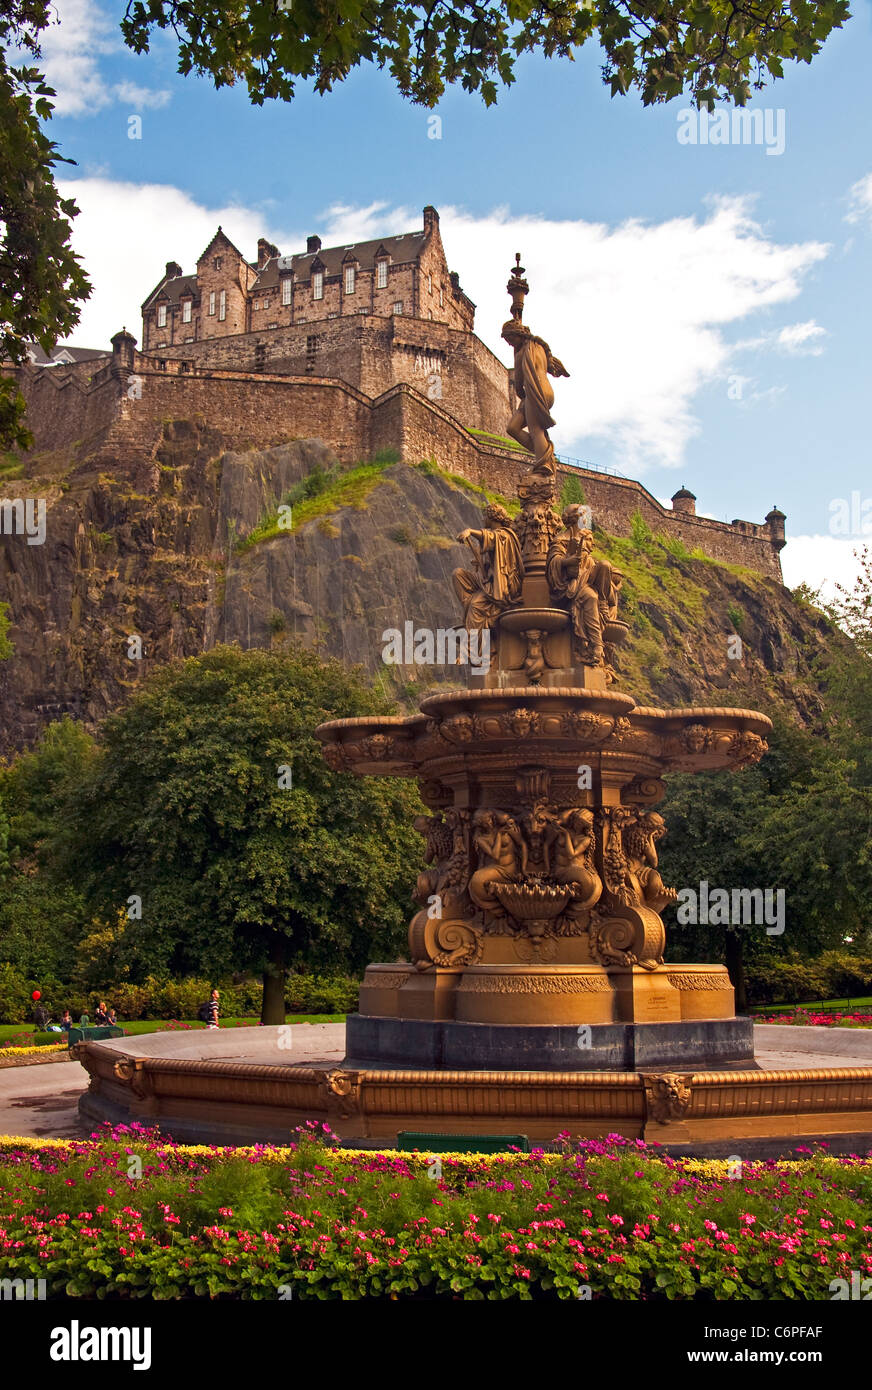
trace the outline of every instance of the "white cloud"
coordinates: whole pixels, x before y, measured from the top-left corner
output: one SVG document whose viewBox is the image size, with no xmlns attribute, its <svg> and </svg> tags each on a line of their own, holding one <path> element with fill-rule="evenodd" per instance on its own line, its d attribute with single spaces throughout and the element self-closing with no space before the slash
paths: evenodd
<svg viewBox="0 0 872 1390">
<path fill-rule="evenodd" d="M 803 582 L 816 591 L 820 590 L 824 599 L 833 599 L 836 582 L 850 590 L 860 573 L 859 553 L 863 550 L 864 541 L 856 538 L 843 539 L 828 535 L 791 536 L 781 554 L 781 564 L 785 584 L 792 589 Z"/>
<path fill-rule="evenodd" d="M 778 346 L 791 355 L 819 355 L 824 350 L 819 340 L 826 335 L 826 330 L 812 319 L 802 323 L 798 323 L 784 327 L 778 332 L 776 340 Z"/>
<path fill-rule="evenodd" d="M 849 192 L 850 205 L 845 220 L 851 223 L 856 223 L 867 220 L 872 214 L 872 173 L 869 173 L 853 184 Z"/>
<path fill-rule="evenodd" d="M 140 306 L 161 277 L 167 260 L 178 260 L 186 271 L 193 271 L 196 260 L 220 224 L 242 253 L 254 258 L 257 238 L 265 233 L 262 217 L 250 210 L 231 206 L 206 209 L 180 190 L 167 185 L 129 184 L 96 177 L 60 180 L 62 195 L 75 198 L 82 212 L 73 222 L 73 248 L 83 257 L 94 287 L 92 298 L 83 305 L 81 320 L 72 341 L 85 347 L 108 348 L 110 337 L 124 324 L 139 338 L 141 329 Z"/>
<path fill-rule="evenodd" d="M 706 384 L 725 377 L 737 348 L 727 338 L 728 328 L 800 295 L 804 276 L 828 253 L 820 243 L 776 244 L 751 218 L 746 201 L 733 198 L 714 201 L 703 216 L 676 218 L 657 224 L 632 220 L 614 227 L 581 221 L 556 221 L 499 208 L 481 218 L 454 207 L 442 209 L 441 228 L 449 264 L 477 305 L 477 332 L 506 363 L 511 355 L 499 335 L 509 309 L 504 285 L 519 248 L 532 286 L 524 319 L 545 338 L 572 375 L 557 383 L 555 442 L 567 455 L 590 456 L 605 443 L 616 452 L 621 470 L 635 475 L 651 463 L 679 467 L 688 441 L 698 430 L 693 398 Z M 306 235 L 317 230 L 327 246 L 420 228 L 421 210 L 374 203 L 359 209 L 338 203 L 325 211 L 322 226 L 278 230 L 250 208 L 206 209 L 175 187 L 125 185 L 93 178 L 67 181 L 64 191 L 75 196 L 83 210 L 73 237 L 95 281 L 95 300 L 85 310 L 77 342 L 101 346 L 124 318 L 138 322 L 138 306 L 159 277 L 165 259 L 178 259 L 188 271 L 220 221 L 243 251 L 253 258 L 257 235 L 267 235 L 286 252 L 304 247 Z M 777 334 L 768 334 L 767 350 L 778 351 Z"/>
<path fill-rule="evenodd" d="M 117 102 L 140 107 L 161 107 L 170 100 L 170 91 L 144 88 L 129 81 L 113 82 L 102 71 L 101 60 L 127 51 L 123 45 L 116 20 L 112 19 L 91 0 L 53 0 L 51 10 L 53 21 L 43 33 L 40 42 L 42 57 L 38 64 L 48 83 L 56 92 L 54 104 L 57 115 L 76 117 L 91 115 Z"/>
</svg>

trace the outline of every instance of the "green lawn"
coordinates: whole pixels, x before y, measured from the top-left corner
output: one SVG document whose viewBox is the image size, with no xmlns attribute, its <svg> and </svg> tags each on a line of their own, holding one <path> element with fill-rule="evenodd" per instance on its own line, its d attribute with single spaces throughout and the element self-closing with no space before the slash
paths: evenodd
<svg viewBox="0 0 872 1390">
<path fill-rule="evenodd" d="M 171 1031 L 169 1020 L 143 1020 L 128 1022 L 122 1020 L 120 1024 L 126 1035 L 133 1036 L 161 1031 Z M 287 1014 L 285 1023 L 324 1023 L 343 1022 L 346 1016 L 342 1014 Z M 34 1032 L 34 1024 L 0 1024 L 0 1047 L 18 1034 Z M 259 1021 L 256 1017 L 220 1019 L 220 1027 L 243 1026 L 257 1026 Z M 42 1033 L 37 1035 L 37 1040 L 41 1043 L 64 1041 L 64 1035 L 53 1033 Z M 194 1028 L 204 1028 L 207 1026 L 197 1020 L 181 1020 Z"/>
<path fill-rule="evenodd" d="M 872 996 L 863 996 L 843 999 L 797 1003 L 780 1003 L 752 1006 L 751 1013 L 771 1013 L 781 1011 L 789 1011 L 799 1009 L 810 1011 L 841 1011 L 850 1012 L 858 1008 L 864 1008 L 872 1005 Z"/>
</svg>

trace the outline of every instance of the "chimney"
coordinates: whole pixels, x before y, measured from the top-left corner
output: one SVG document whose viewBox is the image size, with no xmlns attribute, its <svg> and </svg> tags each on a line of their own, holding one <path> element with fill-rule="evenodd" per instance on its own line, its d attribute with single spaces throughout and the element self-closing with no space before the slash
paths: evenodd
<svg viewBox="0 0 872 1390">
<path fill-rule="evenodd" d="M 260 271 L 271 258 L 278 255 L 278 251 L 277 247 L 270 243 L 264 237 L 258 238 L 257 249 L 258 253 L 257 258 L 257 267 Z"/>
<path fill-rule="evenodd" d="M 423 210 L 424 230 L 426 236 L 430 236 L 439 227 L 439 214 L 435 207 L 431 205 L 426 205 Z"/>
<path fill-rule="evenodd" d="M 766 516 L 765 521 L 770 533 L 770 539 L 774 549 L 779 552 L 786 545 L 785 528 L 786 515 L 775 506 Z"/>
<path fill-rule="evenodd" d="M 167 261 L 165 271 L 165 279 L 168 280 L 182 276 L 182 268 L 176 261 Z"/>
<path fill-rule="evenodd" d="M 320 251 L 322 243 L 320 237 L 316 235 L 307 237 L 307 254 L 314 254 Z"/>
<path fill-rule="evenodd" d="M 673 511 L 693 516 L 696 516 L 696 498 L 694 494 L 683 486 L 671 497 Z"/>
</svg>

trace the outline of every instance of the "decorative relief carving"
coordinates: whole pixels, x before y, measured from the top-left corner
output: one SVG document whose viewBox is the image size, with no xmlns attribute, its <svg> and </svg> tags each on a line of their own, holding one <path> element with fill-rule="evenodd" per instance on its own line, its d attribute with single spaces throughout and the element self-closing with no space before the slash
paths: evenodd
<svg viewBox="0 0 872 1390">
<path fill-rule="evenodd" d="M 373 975 L 368 978 L 365 976 L 360 989 L 397 989 L 402 987 L 410 977 L 411 972 L 407 970 L 392 972 L 384 971 Z"/>
<path fill-rule="evenodd" d="M 322 1082 L 322 1099 L 328 1114 L 344 1119 L 359 1116 L 361 1104 L 360 1085 L 360 1075 L 358 1071 L 337 1068 L 324 1072 Z"/>
<path fill-rule="evenodd" d="M 727 973 L 695 973 L 691 971 L 670 971 L 667 975 L 667 979 L 670 985 L 680 990 L 697 991 L 728 991 L 733 988 Z"/>
<path fill-rule="evenodd" d="M 607 976 L 564 974 L 560 973 L 559 967 L 554 967 L 547 976 L 527 973 L 515 975 L 468 974 L 463 978 L 462 986 L 463 992 L 497 994 L 582 994 L 611 992 L 612 987 Z"/>
<path fill-rule="evenodd" d="M 647 1118 L 657 1123 L 666 1124 L 673 1120 L 682 1118 L 688 1111 L 692 1098 L 692 1074 L 651 1074 L 643 1073 L 641 1077 L 645 1090 Z"/>
</svg>

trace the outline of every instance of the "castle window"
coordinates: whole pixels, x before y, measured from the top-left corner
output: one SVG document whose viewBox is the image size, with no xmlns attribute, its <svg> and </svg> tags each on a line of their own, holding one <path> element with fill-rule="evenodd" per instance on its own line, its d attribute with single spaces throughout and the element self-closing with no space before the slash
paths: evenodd
<svg viewBox="0 0 872 1390">
<path fill-rule="evenodd" d="M 211 291 L 209 295 L 209 303 L 208 314 L 214 316 L 216 307 L 216 295 L 214 291 Z"/>
<path fill-rule="evenodd" d="M 182 319 L 183 323 L 190 323 L 192 319 L 192 301 L 187 299 L 182 302 Z"/>
<path fill-rule="evenodd" d="M 403 315 L 403 301 L 395 301 L 392 307 L 394 315 Z"/>
<path fill-rule="evenodd" d="M 432 275 L 428 274 L 428 293 L 432 294 L 433 290 L 432 285 Z"/>
<path fill-rule="evenodd" d="M 186 337 L 184 340 L 185 343 L 190 343 L 194 341 L 193 337 Z"/>
<path fill-rule="evenodd" d="M 381 289 L 386 288 L 388 281 L 388 263 L 386 259 L 380 259 L 377 264 L 377 275 L 376 286 Z"/>
<path fill-rule="evenodd" d="M 162 304 L 157 307 L 157 323 L 158 327 L 165 327 L 167 323 L 167 306 Z"/>
<path fill-rule="evenodd" d="M 256 300 L 255 300 L 253 304 L 253 307 L 255 311 L 259 311 L 260 307 L 260 302 Z"/>
<path fill-rule="evenodd" d="M 323 285 L 324 277 L 322 271 L 314 271 L 312 277 L 312 287 L 313 299 L 320 300 L 323 298 Z"/>
<path fill-rule="evenodd" d="M 226 318 L 226 291 L 222 289 L 219 293 L 219 311 L 218 316 L 220 321 L 224 321 Z"/>
<path fill-rule="evenodd" d="M 439 294 L 439 305 L 440 309 L 444 308 L 444 291 L 443 287 L 440 287 Z"/>
<path fill-rule="evenodd" d="M 355 268 L 352 264 L 345 267 L 345 293 L 348 295 L 355 293 L 355 281 L 356 277 Z"/>
<path fill-rule="evenodd" d="M 292 300 L 292 281 L 291 276 L 287 276 L 282 279 L 282 297 L 281 301 L 283 306 L 287 306 L 291 304 Z"/>
<path fill-rule="evenodd" d="M 307 355 L 314 355 L 317 350 L 317 341 L 318 343 L 317 335 L 308 335 L 306 341 L 306 349 Z"/>
<path fill-rule="evenodd" d="M 213 258 L 213 267 L 216 271 L 221 269 L 222 265 L 222 258 L 219 256 Z"/>
</svg>

